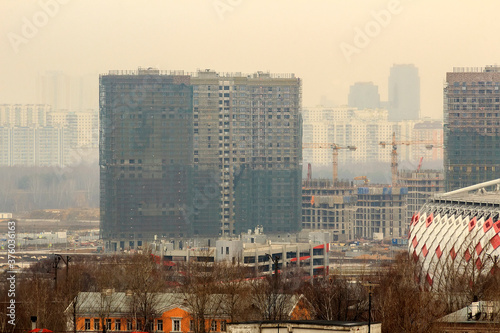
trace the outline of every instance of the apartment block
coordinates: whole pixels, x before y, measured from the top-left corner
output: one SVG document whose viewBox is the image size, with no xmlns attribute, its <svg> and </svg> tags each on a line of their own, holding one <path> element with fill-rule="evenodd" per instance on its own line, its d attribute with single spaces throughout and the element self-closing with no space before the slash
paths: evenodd
<svg viewBox="0 0 500 333">
<path fill-rule="evenodd" d="M 98 137 L 99 129 L 98 112 L 93 110 L 77 111 L 79 112 L 64 110 L 60 110 L 56 111 L 47 112 L 47 125 L 54 127 L 66 127 L 75 132 L 75 142 L 72 143 L 76 147 L 98 147 Z"/>
<path fill-rule="evenodd" d="M 446 187 L 448 191 L 464 187 L 500 177 L 500 66 L 488 66 L 484 68 L 456 68 L 446 74 L 446 82 L 444 88 L 444 135 L 445 153 L 444 162 L 446 177 Z"/>
<path fill-rule="evenodd" d="M 5 166 L 63 166 L 71 164 L 71 143 L 74 139 L 74 133 L 67 128 L 57 128 L 45 126 L 47 127 L 0 127 L 0 165 Z"/>
<path fill-rule="evenodd" d="M 0 127 L 31 127 L 40 126 L 42 127 L 47 125 L 47 115 L 52 109 L 50 105 L 46 104 L 0 104 Z"/>
<path fill-rule="evenodd" d="M 291 232 L 300 230 L 301 175 L 302 161 L 301 81 L 292 74 L 274 74 L 259 72 L 249 75 L 238 73 L 218 73 L 208 70 L 187 75 L 182 72 L 167 72 L 154 69 L 140 69 L 136 71 L 112 71 L 100 79 L 100 110 L 101 210 L 101 230 L 104 238 L 109 239 L 108 249 L 114 250 L 140 246 L 144 240 L 151 240 L 154 236 L 166 238 L 196 236 L 233 236 L 262 224 L 267 233 Z"/>
<path fill-rule="evenodd" d="M 208 70 L 198 72 L 191 77 L 193 89 L 194 166 L 200 181 L 196 191 L 205 202 L 194 206 L 198 213 L 194 216 L 196 228 L 193 233 L 200 234 L 219 229 L 221 235 L 233 236 L 262 224 L 267 232 L 291 232 L 300 230 L 300 217 L 302 156 L 301 81 L 292 74 L 274 74 L 259 72 L 249 75 L 238 73 L 219 73 Z M 204 188 L 210 188 L 211 184 L 206 184 L 207 179 L 220 189 L 221 195 L 212 195 Z"/>
</svg>

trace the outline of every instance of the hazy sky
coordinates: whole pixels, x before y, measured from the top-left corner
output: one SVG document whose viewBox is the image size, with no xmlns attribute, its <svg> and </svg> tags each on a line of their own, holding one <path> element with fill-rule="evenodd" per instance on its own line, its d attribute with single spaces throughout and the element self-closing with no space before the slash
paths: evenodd
<svg viewBox="0 0 500 333">
<path fill-rule="evenodd" d="M 413 63 L 419 68 L 421 81 L 421 107 L 423 116 L 442 117 L 442 90 L 445 73 L 456 67 L 478 67 L 496 63 L 499 58 L 500 1 L 496 0 L 372 0 L 134 0 L 43 0 L 39 1 L 0 0 L 1 25 L 0 32 L 0 103 L 23 103 L 32 102 L 37 74 L 49 70 L 61 70 L 73 75 L 105 73 L 110 69 L 135 69 L 139 66 L 192 71 L 208 68 L 223 72 L 237 71 L 249 73 L 260 70 L 281 73 L 292 72 L 303 79 L 303 106 L 316 105 L 323 94 L 338 104 L 346 104 L 349 86 L 356 81 L 372 81 L 378 85 L 382 100 L 387 100 L 387 83 L 390 67 L 395 63 Z M 365 38 L 358 31 L 368 32 Z"/>
</svg>

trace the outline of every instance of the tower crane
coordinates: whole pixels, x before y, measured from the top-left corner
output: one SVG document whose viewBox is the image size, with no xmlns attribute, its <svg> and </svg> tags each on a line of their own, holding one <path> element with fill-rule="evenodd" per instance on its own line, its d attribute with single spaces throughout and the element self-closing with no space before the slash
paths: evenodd
<svg viewBox="0 0 500 333">
<path fill-rule="evenodd" d="M 304 149 L 327 148 L 333 149 L 332 150 L 332 164 L 333 184 L 335 184 L 338 180 L 338 150 L 345 149 L 347 149 L 351 151 L 354 151 L 358 148 L 354 146 L 347 146 L 343 147 L 338 145 L 334 143 L 303 143 L 302 148 Z"/>
<path fill-rule="evenodd" d="M 391 160 L 392 187 L 397 186 L 398 180 L 398 169 L 397 171 L 398 162 L 397 145 L 414 145 L 416 144 L 425 145 L 425 148 L 430 149 L 443 147 L 440 145 L 436 145 L 430 141 L 420 141 L 412 140 L 400 141 L 396 141 L 395 132 L 393 132 L 392 137 L 392 142 L 388 143 L 384 141 L 379 143 L 383 148 L 387 145 L 392 145 Z"/>
</svg>

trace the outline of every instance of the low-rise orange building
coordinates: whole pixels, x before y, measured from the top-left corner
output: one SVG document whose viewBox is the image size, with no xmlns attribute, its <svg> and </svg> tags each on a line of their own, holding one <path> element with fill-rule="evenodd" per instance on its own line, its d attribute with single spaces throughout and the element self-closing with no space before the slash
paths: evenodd
<svg viewBox="0 0 500 333">
<path fill-rule="evenodd" d="M 196 323 L 204 323 L 206 332 L 226 332 L 226 325 L 230 320 L 230 316 L 219 309 L 220 305 L 220 295 L 213 295 L 212 299 L 207 303 L 206 311 L 203 319 L 199 319 L 192 313 L 184 294 L 180 293 L 167 293 L 149 294 L 140 300 L 131 293 L 106 291 L 104 292 L 81 292 L 69 306 L 66 311 L 69 318 L 76 318 L 76 332 L 130 332 L 146 330 L 152 332 L 163 332 L 168 333 L 181 332 L 185 333 L 201 331 L 195 328 Z M 290 300 L 290 304 L 287 308 L 287 314 L 290 319 L 309 319 L 308 311 L 302 308 L 304 304 L 299 296 L 293 296 Z M 69 320 L 67 329 L 72 332 L 74 328 L 74 320 Z M 142 310 L 149 307 L 149 311 Z"/>
</svg>

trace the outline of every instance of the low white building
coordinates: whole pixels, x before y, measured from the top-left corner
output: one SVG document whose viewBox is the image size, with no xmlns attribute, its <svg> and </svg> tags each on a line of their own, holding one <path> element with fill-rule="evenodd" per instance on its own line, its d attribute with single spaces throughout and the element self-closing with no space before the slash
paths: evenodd
<svg viewBox="0 0 500 333">
<path fill-rule="evenodd" d="M 322 333 L 353 332 L 360 333 L 364 333 L 368 332 L 368 322 L 354 322 L 332 321 L 308 320 L 310 321 L 267 321 L 240 323 L 228 323 L 228 333 L 311 333 L 315 332 Z M 372 323 L 370 333 L 381 333 L 381 323 Z"/>
</svg>

